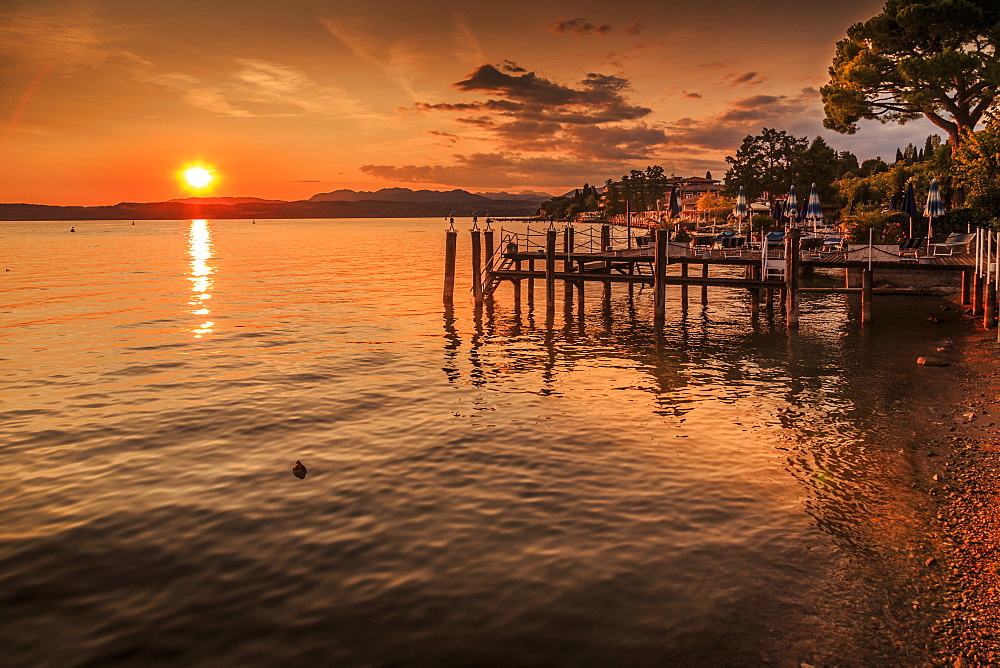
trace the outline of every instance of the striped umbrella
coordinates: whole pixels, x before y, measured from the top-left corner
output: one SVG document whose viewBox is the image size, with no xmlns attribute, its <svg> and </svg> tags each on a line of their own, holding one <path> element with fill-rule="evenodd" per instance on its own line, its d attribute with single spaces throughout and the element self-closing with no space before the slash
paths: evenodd
<svg viewBox="0 0 1000 668">
<path fill-rule="evenodd" d="M 794 225 L 794 224 L 798 218 L 798 201 L 794 184 L 790 188 L 787 198 L 785 208 L 785 213 L 788 217 L 791 224 Z"/>
<path fill-rule="evenodd" d="M 933 218 L 942 216 L 945 213 L 943 201 L 940 195 L 937 180 L 933 179 L 930 186 L 924 210 L 924 215 L 928 217 L 928 252 L 933 230 Z"/>
<path fill-rule="evenodd" d="M 804 218 L 813 221 L 814 233 L 816 226 L 816 222 L 823 219 L 823 214 L 816 184 L 814 182 L 811 186 L 806 212 Z"/>
<path fill-rule="evenodd" d="M 671 189 L 669 200 L 669 212 L 671 217 L 678 216 L 682 211 L 682 205 L 680 201 L 678 189 L 676 187 Z"/>
<path fill-rule="evenodd" d="M 748 218 L 748 211 L 746 195 L 743 186 L 740 187 L 734 210 L 734 214 L 736 218 L 742 220 Z"/>
</svg>

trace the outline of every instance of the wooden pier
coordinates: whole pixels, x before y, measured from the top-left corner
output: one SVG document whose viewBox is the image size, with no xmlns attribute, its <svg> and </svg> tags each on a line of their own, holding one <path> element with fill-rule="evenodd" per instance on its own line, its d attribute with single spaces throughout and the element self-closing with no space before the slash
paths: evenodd
<svg viewBox="0 0 1000 668">
<path fill-rule="evenodd" d="M 800 250 L 801 229 L 788 230 L 781 246 L 743 250 L 724 248 L 692 250 L 689 246 L 670 242 L 666 229 L 641 230 L 644 236 L 615 239 L 611 224 L 577 229 L 570 225 L 559 231 L 554 227 L 528 234 L 500 230 L 499 237 L 489 226 L 481 231 L 476 224 L 471 231 L 472 285 L 473 300 L 478 307 L 491 298 L 501 283 L 511 282 L 515 309 L 521 309 L 522 285 L 526 282 L 528 307 L 535 304 L 535 281 L 543 286 L 546 315 L 551 319 L 556 309 L 556 283 L 563 283 L 563 308 L 568 317 L 575 306 L 582 316 L 587 283 L 599 283 L 604 304 L 610 305 L 612 284 L 626 284 L 632 297 L 636 285 L 652 287 L 654 319 L 660 325 L 665 318 L 667 286 L 680 286 L 681 307 L 687 308 L 690 288 L 701 288 L 701 304 L 709 303 L 709 287 L 749 291 L 751 317 L 758 317 L 762 301 L 771 309 L 777 299 L 782 304 L 787 328 L 798 328 L 801 296 L 819 293 L 848 293 L 861 295 L 861 321 L 866 324 L 873 319 L 874 274 L 881 271 L 961 273 L 961 304 L 971 305 L 974 315 L 984 315 L 984 325 L 993 326 L 997 313 L 995 285 L 1000 279 L 1000 269 L 989 253 L 998 253 L 1000 236 L 995 246 L 977 240 L 976 251 L 950 256 L 900 260 L 869 249 L 865 259 L 858 259 L 859 251 L 804 253 Z M 444 303 L 453 303 L 456 256 L 457 231 L 449 229 L 446 239 Z M 801 287 L 800 275 L 816 270 L 844 270 L 845 287 Z M 856 288 L 848 279 L 860 275 Z M 670 266 L 678 266 L 679 272 L 667 274 Z"/>
</svg>

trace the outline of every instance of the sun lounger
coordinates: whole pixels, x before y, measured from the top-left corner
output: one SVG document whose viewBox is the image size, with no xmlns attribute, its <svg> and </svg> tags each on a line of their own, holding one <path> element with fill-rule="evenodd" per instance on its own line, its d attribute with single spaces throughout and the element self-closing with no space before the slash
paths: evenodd
<svg viewBox="0 0 1000 668">
<path fill-rule="evenodd" d="M 928 240 L 924 237 L 911 237 L 902 241 L 899 245 L 899 249 L 898 253 L 901 260 L 917 260 L 921 250 Z"/>
<path fill-rule="evenodd" d="M 975 233 L 951 233 L 944 243 L 931 244 L 932 251 L 932 255 L 937 256 L 952 256 L 956 251 L 960 253 L 968 251 L 969 246 L 975 237 Z"/>
</svg>

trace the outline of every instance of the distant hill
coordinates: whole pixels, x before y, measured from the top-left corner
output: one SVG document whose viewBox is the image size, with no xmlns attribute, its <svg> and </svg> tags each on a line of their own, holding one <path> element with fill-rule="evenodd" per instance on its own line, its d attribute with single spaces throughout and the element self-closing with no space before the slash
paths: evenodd
<svg viewBox="0 0 1000 668">
<path fill-rule="evenodd" d="M 308 200 L 312 202 L 333 201 L 348 202 L 371 201 L 387 202 L 440 203 L 481 203 L 485 205 L 498 201 L 515 201 L 539 203 L 548 200 L 551 196 L 544 193 L 534 193 L 527 191 L 517 194 L 502 192 L 476 194 L 460 189 L 445 191 L 421 190 L 414 191 L 408 188 L 384 188 L 376 191 L 358 191 L 343 189 L 314 195 Z"/>
<path fill-rule="evenodd" d="M 57 206 L 30 204 L 0 204 L 0 220 L 178 220 L 199 218 L 216 219 L 287 219 L 310 218 L 445 217 L 449 216 L 466 217 L 478 213 L 481 217 L 487 212 L 494 217 L 523 217 L 536 215 L 539 209 L 530 201 L 479 199 L 462 202 L 422 202 L 361 200 L 357 201 L 300 201 L 292 202 L 254 201 L 236 204 L 214 204 L 187 200 L 152 203 L 121 203 L 109 206 Z"/>
<path fill-rule="evenodd" d="M 368 201 L 399 202 L 447 202 L 451 203 L 464 202 L 491 202 L 489 198 L 458 189 L 449 191 L 413 190 L 406 188 L 384 188 L 377 191 L 356 191 L 344 189 L 315 195 L 310 198 L 310 202 L 331 201 L 343 201 L 347 202 Z"/>
<path fill-rule="evenodd" d="M 252 197 L 188 197 L 168 200 L 169 203 L 179 203 L 208 205 L 215 204 L 231 205 L 242 204 L 265 203 L 281 203 L 286 201 L 280 200 L 264 199 Z"/>
</svg>

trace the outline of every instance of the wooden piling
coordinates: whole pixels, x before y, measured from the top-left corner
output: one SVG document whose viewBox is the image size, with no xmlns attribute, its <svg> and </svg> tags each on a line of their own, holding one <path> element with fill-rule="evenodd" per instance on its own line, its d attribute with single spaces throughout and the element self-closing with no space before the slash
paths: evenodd
<svg viewBox="0 0 1000 668">
<path fill-rule="evenodd" d="M 563 253 L 565 254 L 563 262 L 563 269 L 564 273 L 571 273 L 573 270 L 573 264 L 571 258 L 574 246 L 574 230 L 571 226 L 567 226 L 564 230 L 563 239 Z M 571 316 L 573 303 L 573 290 L 575 281 L 566 280 L 564 283 L 564 312 L 567 318 Z"/>
<path fill-rule="evenodd" d="M 703 306 L 706 306 L 708 303 L 708 285 L 703 285 L 701 293 L 701 301 Z M 706 263 L 702 263 L 702 278 L 709 278 L 709 265 Z"/>
<path fill-rule="evenodd" d="M 631 300 L 634 296 L 634 283 L 630 282 L 628 284 L 628 295 Z M 627 272 L 630 277 L 634 275 L 634 263 L 629 262 L 628 267 L 628 272 Z"/>
<path fill-rule="evenodd" d="M 535 280 L 532 276 L 527 279 L 527 300 L 528 308 L 532 309 L 534 305 L 534 294 Z M 535 267 L 535 259 L 528 259 L 528 270 L 534 273 Z"/>
<path fill-rule="evenodd" d="M 760 305 L 761 289 L 754 288 L 749 290 L 750 298 L 751 318 L 755 320 L 759 318 L 760 312 Z M 759 265 L 752 265 L 747 267 L 748 278 L 755 280 L 759 280 L 761 269 Z M 773 291 L 767 289 L 769 299 Z"/>
<path fill-rule="evenodd" d="M 666 287 L 665 283 L 667 254 L 667 243 L 668 235 L 666 230 L 658 229 L 655 232 L 654 286 L 654 319 L 661 322 L 665 317 L 665 299 Z"/>
<path fill-rule="evenodd" d="M 445 271 L 443 298 L 444 304 L 449 305 L 453 304 L 457 250 L 457 231 L 449 230 L 446 234 Z"/>
<path fill-rule="evenodd" d="M 972 300 L 972 272 L 968 271 L 963 271 L 961 274 L 961 298 L 960 303 L 963 305 L 969 305 Z"/>
<path fill-rule="evenodd" d="M 583 280 L 578 281 L 576 286 L 577 296 L 577 318 L 579 326 L 582 328 L 584 324 L 585 298 L 585 281 Z M 579 264 L 579 274 L 583 274 L 584 263 L 582 260 Z"/>
<path fill-rule="evenodd" d="M 982 315 L 982 311 L 984 296 L 986 279 L 979 272 L 975 272 L 974 279 L 974 291 L 972 307 L 972 315 L 975 317 Z"/>
<path fill-rule="evenodd" d="M 495 258 L 494 257 L 494 232 L 491 228 L 483 231 L 485 266 L 484 274 L 486 279 L 489 280 L 493 271 Z"/>
<path fill-rule="evenodd" d="M 861 319 L 862 323 L 869 323 L 872 319 L 873 277 L 873 273 L 871 269 L 865 268 L 862 271 L 861 314 Z"/>
<path fill-rule="evenodd" d="M 601 252 L 608 252 L 611 248 L 611 229 L 610 225 L 602 225 L 600 238 Z M 605 308 L 610 307 L 610 303 L 612 291 L 610 281 L 604 281 L 603 286 L 603 299 Z M 612 273 L 612 263 L 606 260 L 604 268 L 607 274 Z"/>
<path fill-rule="evenodd" d="M 995 326 L 995 321 L 997 310 L 997 292 L 995 282 L 988 277 L 986 283 L 984 293 L 983 324 L 984 328 L 989 329 Z"/>
<path fill-rule="evenodd" d="M 511 282 L 512 286 L 515 312 L 520 312 L 522 308 L 521 279 L 515 279 Z M 515 270 L 520 271 L 522 267 L 522 260 L 517 260 L 514 264 Z"/>
<path fill-rule="evenodd" d="M 786 326 L 791 329 L 799 327 L 799 278 L 798 274 L 799 264 L 799 243 L 800 229 L 791 229 L 786 233 L 785 242 L 785 285 L 786 299 L 785 303 L 786 317 Z"/>
<path fill-rule="evenodd" d="M 477 229 L 471 230 L 472 250 L 472 286 L 475 305 L 481 305 L 483 301 L 482 265 L 481 246 L 481 232 Z"/>
<path fill-rule="evenodd" d="M 556 241 L 556 230 L 548 230 L 546 236 L 545 263 L 546 310 L 548 315 L 554 313 L 555 303 L 555 283 Z"/>
<path fill-rule="evenodd" d="M 685 284 L 681 286 L 681 307 L 685 312 L 688 308 L 688 286 Z M 682 262 L 680 269 L 680 276 L 685 279 L 688 275 L 688 263 Z"/>
</svg>

